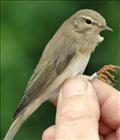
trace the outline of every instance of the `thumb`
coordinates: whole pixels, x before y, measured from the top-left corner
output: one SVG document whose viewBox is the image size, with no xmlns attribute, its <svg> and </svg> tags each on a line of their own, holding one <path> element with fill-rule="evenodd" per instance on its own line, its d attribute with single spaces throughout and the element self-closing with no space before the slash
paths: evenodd
<svg viewBox="0 0 120 140">
<path fill-rule="evenodd" d="M 56 119 L 55 139 L 67 139 L 78 138 L 83 139 L 81 138 L 88 139 L 93 139 L 97 140 L 99 139 L 98 128 L 98 122 L 100 114 L 98 102 L 97 97 L 95 91 L 90 82 L 83 77 L 84 76 L 80 76 L 73 79 L 67 81 L 62 87 L 59 94 L 57 110 Z"/>
</svg>

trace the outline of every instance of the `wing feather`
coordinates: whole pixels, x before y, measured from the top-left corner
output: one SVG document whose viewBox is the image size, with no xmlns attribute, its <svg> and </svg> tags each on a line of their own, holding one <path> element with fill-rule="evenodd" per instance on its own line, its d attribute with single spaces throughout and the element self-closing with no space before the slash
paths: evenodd
<svg viewBox="0 0 120 140">
<path fill-rule="evenodd" d="M 25 93 L 20 103 L 13 116 L 13 120 L 14 119 L 19 115 L 19 113 L 23 111 L 25 107 L 29 105 L 32 102 L 39 96 L 40 96 L 45 89 L 55 80 L 58 75 L 62 73 L 67 66 L 68 64 L 71 60 L 75 53 L 75 49 L 67 47 L 66 48 L 68 49 L 61 49 L 61 51 L 54 53 L 57 56 L 51 57 L 53 58 L 49 60 L 47 59 L 45 64 L 41 64 L 40 62 L 42 61 L 39 61 L 38 65 L 35 70 L 26 88 Z M 55 58 L 57 59 L 52 59 Z M 41 59 L 43 59 L 42 57 Z"/>
</svg>

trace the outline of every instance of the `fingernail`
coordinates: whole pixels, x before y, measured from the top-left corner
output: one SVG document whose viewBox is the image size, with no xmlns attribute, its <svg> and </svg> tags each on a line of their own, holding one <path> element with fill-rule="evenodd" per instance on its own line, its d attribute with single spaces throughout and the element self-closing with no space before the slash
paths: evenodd
<svg viewBox="0 0 120 140">
<path fill-rule="evenodd" d="M 69 80 L 69 81 L 65 83 L 61 90 L 62 94 L 63 97 L 66 98 L 77 95 L 83 94 L 87 91 L 88 87 L 88 83 L 89 84 L 87 80 L 82 78 L 83 79 L 80 78 L 75 79 Z"/>
</svg>

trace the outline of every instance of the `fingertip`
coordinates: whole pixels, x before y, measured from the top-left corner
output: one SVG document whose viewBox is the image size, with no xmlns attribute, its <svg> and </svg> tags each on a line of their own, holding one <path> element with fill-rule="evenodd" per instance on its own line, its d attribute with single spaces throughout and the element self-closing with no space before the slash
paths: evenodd
<svg viewBox="0 0 120 140">
<path fill-rule="evenodd" d="M 88 88 L 89 83 L 87 79 L 82 76 L 80 77 L 81 76 L 77 77 L 67 80 L 61 88 L 62 93 L 65 97 L 69 97 L 73 96 L 77 94 L 81 94 L 86 92 Z"/>
<path fill-rule="evenodd" d="M 92 83 L 96 91 L 96 93 L 98 97 L 99 102 L 101 110 L 101 117 L 102 121 L 106 123 L 110 128 L 115 129 L 117 128 L 120 123 L 119 111 L 117 110 L 120 110 L 120 104 L 119 106 L 120 100 L 120 92 L 111 86 L 100 80 L 97 79 L 92 82 Z"/>
<path fill-rule="evenodd" d="M 95 79 L 92 83 L 92 84 L 94 87 L 99 98 L 101 103 L 105 101 L 108 97 L 114 94 L 118 93 L 118 89 L 117 91 L 115 88 L 108 84 L 98 79 Z"/>
<path fill-rule="evenodd" d="M 72 103 L 72 102 L 76 104 L 77 104 L 77 101 L 79 105 L 81 100 L 82 103 L 84 99 L 85 100 L 87 100 L 84 102 L 87 102 L 88 99 L 88 103 L 86 104 L 90 104 L 94 103 L 97 104 L 97 106 L 92 108 L 98 108 L 98 100 L 96 94 L 96 93 L 92 85 L 88 80 L 86 77 L 82 76 L 78 76 L 76 77 L 66 81 L 63 86 L 62 86 L 60 91 L 59 93 L 58 102 L 57 109 L 58 111 L 61 107 L 66 106 L 65 103 L 69 107 Z M 69 106 L 68 105 L 69 104 L 70 104 Z"/>
<path fill-rule="evenodd" d="M 56 126 L 57 130 L 55 134 L 56 136 L 57 137 L 62 136 L 62 138 L 71 137 L 69 138 L 74 138 L 78 137 L 82 138 L 84 135 L 88 138 L 98 138 L 98 122 L 100 115 L 98 102 L 96 94 L 94 89 L 92 85 L 85 77 L 81 76 L 77 76 L 77 77 L 71 79 L 65 82 L 60 91 L 58 101 L 56 119 Z M 89 131 L 90 130 L 87 131 L 88 128 L 93 128 Z M 63 135 L 63 131 L 65 135 Z M 75 132 L 72 131 L 74 130 Z"/>
<path fill-rule="evenodd" d="M 54 138 L 54 126 L 50 126 L 50 127 L 46 129 L 43 133 L 42 138 L 42 140 L 53 140 Z"/>
</svg>

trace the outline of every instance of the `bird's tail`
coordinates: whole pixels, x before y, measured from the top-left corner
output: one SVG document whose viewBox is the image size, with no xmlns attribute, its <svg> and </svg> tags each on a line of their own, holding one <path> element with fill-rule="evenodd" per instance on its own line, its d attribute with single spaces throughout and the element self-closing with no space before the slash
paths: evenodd
<svg viewBox="0 0 120 140">
<path fill-rule="evenodd" d="M 35 101 L 26 107 L 24 111 L 20 114 L 15 119 L 9 129 L 4 139 L 2 140 L 12 140 L 16 134 L 19 129 L 28 117 L 42 104 L 45 100 L 41 98 L 40 99 Z"/>
<path fill-rule="evenodd" d="M 12 140 L 16 134 L 19 129 L 28 117 L 40 106 L 43 102 L 47 100 L 51 93 L 52 92 L 47 92 L 47 95 L 46 93 L 41 96 L 35 100 L 35 101 L 28 105 L 24 110 L 22 110 L 24 111 L 19 114 L 18 115 L 13 122 L 6 135 L 4 139 L 2 140 Z"/>
<path fill-rule="evenodd" d="M 22 114 L 16 118 L 13 122 L 6 135 L 4 139 L 5 140 L 12 140 L 19 129 L 23 123 L 24 121 L 22 117 Z"/>
</svg>

